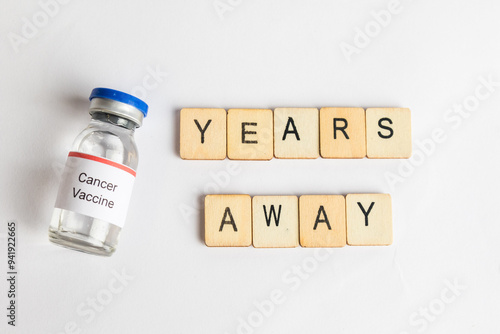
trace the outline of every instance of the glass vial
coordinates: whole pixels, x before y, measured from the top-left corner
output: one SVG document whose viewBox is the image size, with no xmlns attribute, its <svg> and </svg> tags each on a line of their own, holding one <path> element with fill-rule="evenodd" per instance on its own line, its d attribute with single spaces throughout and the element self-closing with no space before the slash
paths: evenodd
<svg viewBox="0 0 500 334">
<path fill-rule="evenodd" d="M 134 135 L 135 128 L 140 127 L 148 109 L 147 104 L 138 98 L 122 92 L 105 88 L 95 88 L 90 95 L 90 124 L 77 137 L 68 156 L 62 177 L 49 230 L 49 240 L 53 243 L 72 249 L 92 254 L 107 256 L 112 255 L 116 248 L 120 232 L 124 223 L 138 164 L 138 155 Z"/>
</svg>

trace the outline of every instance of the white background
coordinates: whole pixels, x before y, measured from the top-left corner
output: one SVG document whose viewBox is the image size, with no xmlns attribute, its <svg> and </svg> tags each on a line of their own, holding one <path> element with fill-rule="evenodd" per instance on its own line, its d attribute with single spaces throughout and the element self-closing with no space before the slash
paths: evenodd
<svg viewBox="0 0 500 334">
<path fill-rule="evenodd" d="M 402 1 L 389 23 L 377 31 L 372 11 L 387 10 L 389 1 L 114 1 L 74 1 L 51 9 L 55 13 L 46 23 L 38 2 L 2 0 L 0 15 L 0 125 L 0 219 L 2 223 L 0 245 L 0 333 L 327 333 L 496 333 L 500 331 L 500 252 L 498 152 L 500 86 L 479 90 L 490 95 L 480 101 L 474 95 L 482 79 L 500 82 L 499 1 Z M 236 162 L 236 173 L 228 174 L 232 161 L 182 161 L 178 155 L 179 111 L 182 107 L 257 108 L 327 106 L 378 107 L 409 107 L 412 111 L 414 154 L 413 160 L 275 160 L 268 162 Z M 151 112 L 136 134 L 140 153 L 140 165 L 128 216 L 116 254 L 109 258 L 91 256 L 50 245 L 47 233 L 62 166 L 74 137 L 88 124 L 88 94 L 97 86 L 144 93 Z M 291 194 L 345 194 L 360 192 L 389 192 L 393 197 L 394 245 L 387 247 L 344 247 L 317 261 L 314 249 L 206 248 L 202 238 L 201 206 L 204 193 Z M 18 327 L 6 326 L 6 224 L 9 219 L 18 221 Z M 368 26 L 373 37 L 348 58 L 340 46 L 355 45 L 355 37 Z M 272 292 L 282 292 L 284 301 L 263 313 L 254 305 L 269 299 Z M 109 293 L 114 274 L 122 271 L 132 278 L 118 293 Z M 25 20 L 42 25 L 16 47 L 10 39 L 22 36 Z M 434 131 L 443 132 L 445 140 L 421 150 L 416 142 L 428 142 Z M 106 302 L 91 318 L 88 303 L 96 298 Z M 449 109 L 466 103 L 471 111 L 463 117 Z M 453 294 L 447 284 L 459 284 L 460 290 Z M 154 71 L 160 72 L 153 81 L 149 76 Z M 387 177 L 397 178 L 392 186 Z M 149 90 L 141 88 L 146 79 Z"/>
</svg>

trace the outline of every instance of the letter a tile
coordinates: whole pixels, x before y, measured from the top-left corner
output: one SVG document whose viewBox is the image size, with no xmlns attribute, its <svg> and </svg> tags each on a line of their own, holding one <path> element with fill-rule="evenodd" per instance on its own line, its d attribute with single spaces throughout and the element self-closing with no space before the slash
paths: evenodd
<svg viewBox="0 0 500 334">
<path fill-rule="evenodd" d="M 310 159 L 319 157 L 319 113 L 317 108 L 276 108 L 274 111 L 274 154 L 276 158 L 289 158 Z"/>
<path fill-rule="evenodd" d="M 244 247 L 252 245 L 252 224 L 251 197 L 248 195 L 207 195 L 205 198 L 205 242 L 207 246 L 219 247 L 238 246 Z"/>
<path fill-rule="evenodd" d="M 342 247 L 346 245 L 346 230 L 345 207 L 345 197 L 340 195 L 304 195 L 299 198 L 299 209 L 300 243 L 302 247 Z"/>
</svg>

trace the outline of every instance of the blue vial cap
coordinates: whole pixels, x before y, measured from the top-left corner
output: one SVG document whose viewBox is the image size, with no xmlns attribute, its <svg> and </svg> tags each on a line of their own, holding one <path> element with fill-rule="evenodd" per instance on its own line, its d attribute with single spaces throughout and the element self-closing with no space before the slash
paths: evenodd
<svg viewBox="0 0 500 334">
<path fill-rule="evenodd" d="M 91 100 L 94 98 L 104 98 L 113 100 L 127 104 L 132 106 L 138 109 L 146 118 L 148 110 L 148 106 L 145 102 L 138 98 L 129 94 L 120 91 L 107 88 L 94 88 L 91 93 L 89 100 Z"/>
</svg>

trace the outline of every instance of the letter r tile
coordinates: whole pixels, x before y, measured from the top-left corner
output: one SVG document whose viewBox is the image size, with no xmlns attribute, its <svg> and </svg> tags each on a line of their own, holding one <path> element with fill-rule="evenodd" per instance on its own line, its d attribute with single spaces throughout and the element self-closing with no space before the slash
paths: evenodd
<svg viewBox="0 0 500 334">
<path fill-rule="evenodd" d="M 322 158 L 364 158 L 366 155 L 366 135 L 365 130 L 366 126 L 365 117 L 365 110 L 362 108 L 321 108 L 320 113 L 320 149 Z"/>
</svg>

